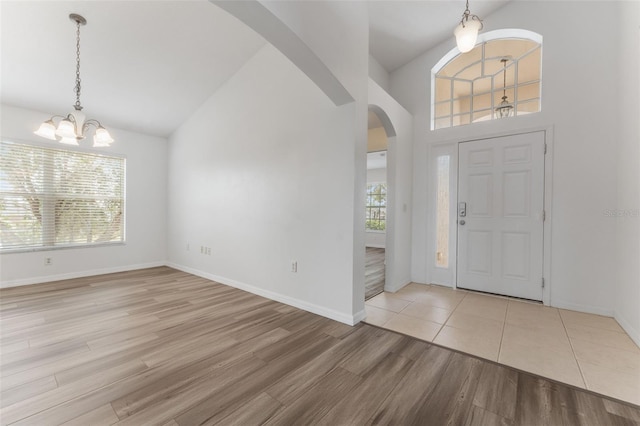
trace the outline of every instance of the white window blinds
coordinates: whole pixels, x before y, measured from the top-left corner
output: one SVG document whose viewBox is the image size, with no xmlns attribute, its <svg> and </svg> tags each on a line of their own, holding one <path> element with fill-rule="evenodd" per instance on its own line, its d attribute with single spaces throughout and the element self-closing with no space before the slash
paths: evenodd
<svg viewBox="0 0 640 426">
<path fill-rule="evenodd" d="M 0 140 L 0 251 L 92 245 L 124 241 L 124 214 L 125 162 L 124 158 L 36 146 Z"/>
</svg>

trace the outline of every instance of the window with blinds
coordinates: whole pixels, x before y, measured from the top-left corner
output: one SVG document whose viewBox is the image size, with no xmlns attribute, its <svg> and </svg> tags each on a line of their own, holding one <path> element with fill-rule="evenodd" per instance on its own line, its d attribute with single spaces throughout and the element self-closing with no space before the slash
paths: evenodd
<svg viewBox="0 0 640 426">
<path fill-rule="evenodd" d="M 0 140 L 0 252 L 94 245 L 124 241 L 125 158 L 43 147 Z"/>
</svg>

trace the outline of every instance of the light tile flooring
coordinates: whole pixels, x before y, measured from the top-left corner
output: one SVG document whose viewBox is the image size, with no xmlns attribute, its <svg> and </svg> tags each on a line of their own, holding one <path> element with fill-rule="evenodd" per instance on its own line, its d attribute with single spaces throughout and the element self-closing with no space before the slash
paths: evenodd
<svg viewBox="0 0 640 426">
<path fill-rule="evenodd" d="M 546 377 L 640 405 L 640 350 L 613 318 L 553 308 L 517 300 L 436 286 L 411 283 L 396 293 L 382 293 L 366 302 L 367 323 L 392 330 Z"/>
</svg>

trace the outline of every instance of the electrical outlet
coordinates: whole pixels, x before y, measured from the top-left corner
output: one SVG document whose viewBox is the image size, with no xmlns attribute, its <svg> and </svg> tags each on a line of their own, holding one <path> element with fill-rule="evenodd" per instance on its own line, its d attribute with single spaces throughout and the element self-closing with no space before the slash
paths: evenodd
<svg viewBox="0 0 640 426">
<path fill-rule="evenodd" d="M 206 255 L 209 255 L 210 257 L 211 253 L 211 249 L 212 248 L 208 247 L 206 249 Z"/>
<path fill-rule="evenodd" d="M 50 257 L 45 257 L 44 260 L 44 265 L 47 266 L 51 266 L 53 263 L 53 259 Z"/>
<path fill-rule="evenodd" d="M 298 265 L 297 266 L 297 261 L 292 261 L 291 268 L 291 272 L 296 273 L 297 273 Z"/>
</svg>

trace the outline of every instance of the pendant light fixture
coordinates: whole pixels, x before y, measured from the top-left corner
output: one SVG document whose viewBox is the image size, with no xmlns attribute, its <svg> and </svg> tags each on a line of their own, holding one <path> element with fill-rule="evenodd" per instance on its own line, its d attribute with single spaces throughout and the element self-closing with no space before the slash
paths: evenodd
<svg viewBox="0 0 640 426">
<path fill-rule="evenodd" d="M 80 27 L 86 24 L 86 19 L 80 15 L 76 14 L 70 14 L 69 17 L 76 25 L 76 75 L 74 91 L 76 95 L 76 101 L 73 106 L 74 110 L 65 116 L 55 115 L 48 120 L 41 124 L 38 130 L 34 132 L 37 135 L 52 140 L 58 140 L 61 144 L 78 145 L 78 141 L 85 139 L 85 132 L 92 126 L 96 129 L 93 138 L 93 147 L 108 147 L 114 141 L 106 129 L 96 119 L 86 119 L 86 117 L 82 112 L 82 106 L 80 100 L 81 87 L 80 68 Z M 60 119 L 58 125 L 55 124 L 54 119 Z"/>
<path fill-rule="evenodd" d="M 461 53 L 465 53 L 471 51 L 474 47 L 477 41 L 478 33 L 483 27 L 482 20 L 476 15 L 472 15 L 469 9 L 469 1 L 467 0 L 466 3 L 466 8 L 463 14 L 460 22 L 453 32 L 456 38 L 456 43 L 458 48 Z"/>
<path fill-rule="evenodd" d="M 499 118 L 505 118 L 511 116 L 514 109 L 513 105 L 507 101 L 506 90 L 506 64 L 508 60 L 506 57 L 500 60 L 503 64 L 503 94 L 502 101 L 498 107 L 495 110 Z"/>
</svg>

